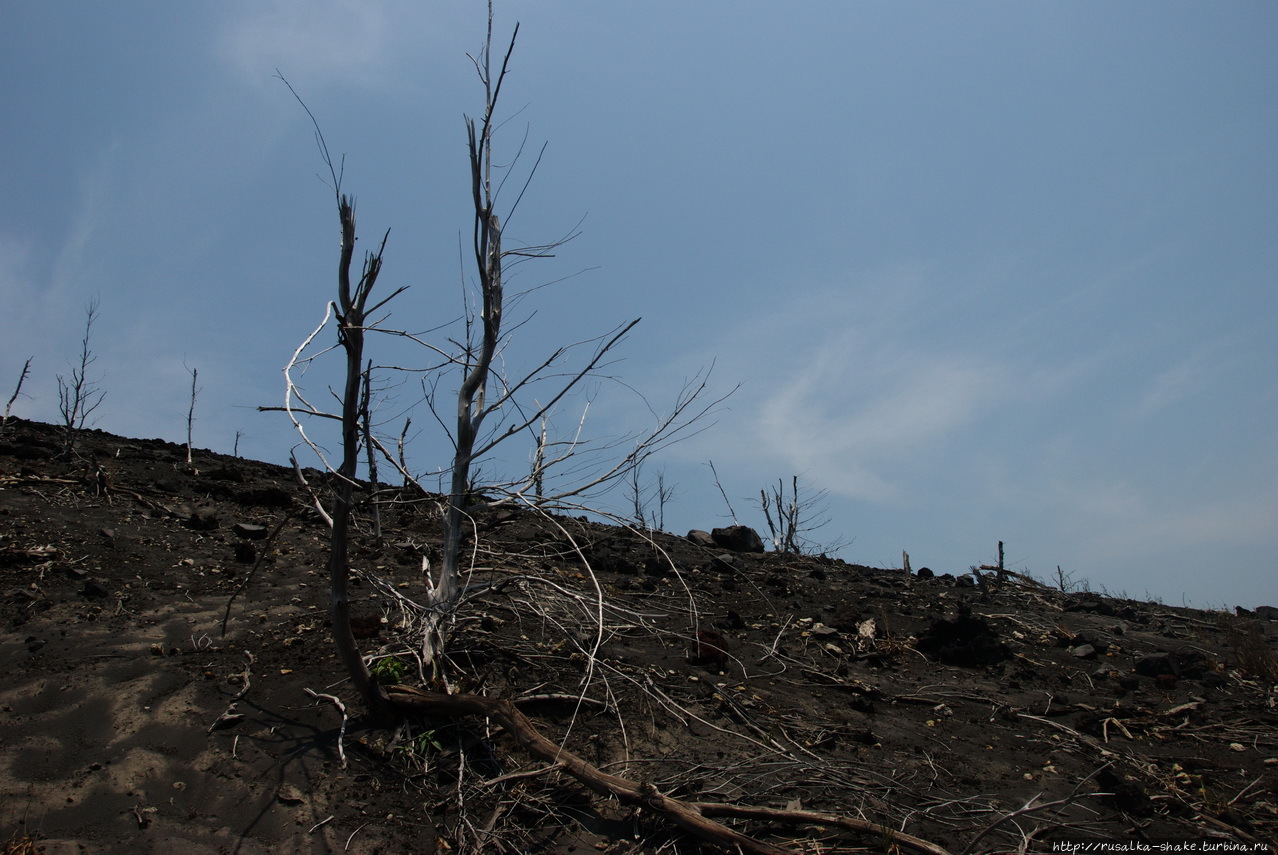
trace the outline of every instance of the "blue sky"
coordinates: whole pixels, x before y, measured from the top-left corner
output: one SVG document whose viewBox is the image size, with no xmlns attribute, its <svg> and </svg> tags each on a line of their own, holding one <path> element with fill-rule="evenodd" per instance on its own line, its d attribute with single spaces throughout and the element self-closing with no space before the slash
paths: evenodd
<svg viewBox="0 0 1278 855">
<path fill-rule="evenodd" d="M 1011 567 L 1049 577 L 1056 568 L 1112 593 L 1214 607 L 1278 602 L 1278 288 L 1278 8 L 1269 2 L 1017 2 L 605 3 L 499 2 L 497 34 L 521 22 L 499 146 L 550 143 L 532 187 L 506 233 L 535 244 L 583 229 L 556 259 L 519 268 L 513 289 L 568 279 L 530 295 L 519 310 L 532 317 L 509 354 L 512 366 L 642 315 L 612 372 L 661 409 L 690 375 L 711 364 L 719 393 L 741 384 L 711 428 L 652 462 L 679 491 L 665 511 L 670 530 L 724 525 L 728 513 L 705 463 L 712 459 L 740 521 L 762 528 L 758 489 L 795 474 L 830 497 L 824 540 L 849 539 L 845 560 L 898 567 L 902 550 L 940 573 L 992 561 L 1001 538 Z M 102 300 L 92 340 L 105 397 L 96 426 L 121 434 L 184 441 L 190 365 L 200 371 L 195 444 L 254 457 L 283 462 L 296 439 L 282 418 L 253 409 L 282 400 L 281 367 L 333 297 L 338 228 L 307 118 L 275 75 L 277 67 L 309 103 L 334 150 L 347 153 L 345 188 L 356 195 L 364 241 L 392 228 L 382 286 L 411 285 L 393 307 L 403 328 L 425 330 L 460 313 L 459 243 L 468 226 L 463 114 L 479 112 L 482 94 L 467 56 L 482 44 L 481 2 L 176 2 L 9 2 L 0 7 L 3 208 L 0 212 L 0 389 L 7 400 L 25 358 L 35 357 L 16 415 L 57 420 L 56 376 L 76 353 L 87 301 Z M 617 383 L 595 387 L 589 430 L 607 438 L 644 425 L 649 413 Z M 445 450 L 422 412 L 414 461 L 438 466 Z M 566 405 L 556 423 L 571 428 L 578 414 Z"/>
</svg>

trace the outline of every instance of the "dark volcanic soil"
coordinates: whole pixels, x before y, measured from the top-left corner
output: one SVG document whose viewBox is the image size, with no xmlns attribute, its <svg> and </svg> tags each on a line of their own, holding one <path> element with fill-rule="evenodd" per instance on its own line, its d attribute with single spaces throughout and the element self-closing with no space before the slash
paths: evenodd
<svg viewBox="0 0 1278 855">
<path fill-rule="evenodd" d="M 545 732 L 604 769 L 687 799 L 817 811 L 867 820 L 955 852 L 1050 852 L 1052 841 L 1234 841 L 1272 844 L 1278 834 L 1278 624 L 1272 611 L 1238 616 L 1057 591 L 1014 577 L 979 590 L 970 577 L 929 579 L 817 557 L 726 552 L 660 533 L 649 536 L 574 519 L 503 508 L 476 510 L 472 582 L 506 582 L 465 607 L 453 630 L 448 678 L 453 689 L 513 698 Z M 528 759 L 508 736 L 481 720 L 373 723 L 345 683 L 328 634 L 324 525 L 285 469 L 200 451 L 189 467 L 182 446 L 86 432 L 75 459 L 59 461 L 60 435 L 50 426 L 13 419 L 0 438 L 0 650 L 8 675 L 0 690 L 0 830 L 12 853 L 32 838 L 48 853 L 157 853 L 704 852 L 651 813 L 595 797 L 570 778 Z M 363 507 L 354 566 L 411 600 L 436 534 L 434 506 L 427 501 L 384 508 L 380 542 Z M 363 650 L 386 680 L 422 684 L 401 608 L 362 580 L 356 609 Z M 736 828 L 797 852 L 908 851 L 890 834 L 841 831 L 829 824 L 726 820 Z"/>
</svg>

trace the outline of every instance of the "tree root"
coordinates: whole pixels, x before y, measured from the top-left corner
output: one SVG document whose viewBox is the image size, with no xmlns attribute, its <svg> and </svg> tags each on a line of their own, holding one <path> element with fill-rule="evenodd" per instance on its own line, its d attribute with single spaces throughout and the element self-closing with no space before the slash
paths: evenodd
<svg viewBox="0 0 1278 855">
<path fill-rule="evenodd" d="M 874 823 L 815 812 L 743 806 L 731 804 L 687 802 L 664 794 L 651 785 L 606 773 L 548 738 L 510 700 L 469 694 L 446 694 L 424 691 L 405 686 L 387 687 L 390 702 L 397 711 L 408 714 L 427 714 L 454 717 L 469 715 L 485 716 L 507 731 L 531 756 L 561 768 L 597 794 L 614 797 L 623 803 L 642 806 L 665 817 L 676 826 L 700 839 L 730 851 L 759 855 L 796 855 L 795 850 L 756 839 L 716 821 L 713 817 L 732 817 L 796 823 L 817 823 L 870 833 L 891 840 L 902 848 L 926 855 L 948 855 L 946 850 L 934 844 Z"/>
</svg>

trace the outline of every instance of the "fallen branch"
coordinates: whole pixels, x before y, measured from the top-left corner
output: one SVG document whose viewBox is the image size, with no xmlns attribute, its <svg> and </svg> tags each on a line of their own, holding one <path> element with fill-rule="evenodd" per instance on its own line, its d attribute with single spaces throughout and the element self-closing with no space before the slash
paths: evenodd
<svg viewBox="0 0 1278 855">
<path fill-rule="evenodd" d="M 232 726 L 245 718 L 243 714 L 235 712 L 238 702 L 246 696 L 251 686 L 251 667 L 254 662 L 254 658 L 250 651 L 244 650 L 245 664 L 241 677 L 242 681 L 241 688 L 232 699 L 227 708 L 209 727 L 207 733 L 211 733 L 215 730 Z"/>
<path fill-rule="evenodd" d="M 967 855 L 977 843 L 1000 826 L 1020 816 L 1066 806 L 1081 798 L 1087 798 L 1114 795 L 1107 792 L 1093 792 L 1080 795 L 1080 791 L 1085 784 L 1101 772 L 1111 766 L 1112 762 L 1103 765 L 1078 783 L 1069 795 L 1061 799 L 1045 803 L 1036 803 L 1042 794 L 1037 794 L 1031 798 L 1020 808 L 1003 815 L 987 826 L 978 834 L 971 839 L 959 855 Z"/>
<path fill-rule="evenodd" d="M 890 837 L 897 843 L 925 855 L 949 855 L 938 846 L 873 823 L 814 812 L 745 807 L 729 804 L 687 802 L 661 793 L 654 786 L 607 773 L 546 737 L 510 700 L 469 694 L 447 694 L 428 692 L 405 686 L 392 686 L 387 689 L 390 701 L 399 711 L 408 714 L 457 716 L 476 715 L 487 717 L 508 732 L 530 755 L 566 772 L 597 794 L 613 797 L 622 803 L 642 806 L 665 817 L 679 828 L 703 840 L 728 850 L 753 855 L 795 855 L 794 850 L 756 839 L 715 821 L 714 816 L 760 819 L 801 823 L 821 823 Z"/>
<path fill-rule="evenodd" d="M 337 747 L 342 769 L 347 768 L 347 759 L 344 749 L 344 739 L 348 721 L 348 715 L 344 703 L 334 695 L 317 693 L 309 688 L 304 688 L 306 693 L 316 699 L 330 702 L 338 709 L 342 716 L 337 742 Z"/>
<path fill-rule="evenodd" d="M 564 767 L 561 763 L 555 763 L 551 765 L 531 770 L 503 775 L 482 781 L 482 786 L 486 788 L 516 780 L 524 780 L 537 777 L 559 771 Z"/>
<path fill-rule="evenodd" d="M 948 850 L 920 838 L 871 822 L 820 812 L 797 809 L 782 809 L 719 803 L 706 803 L 698 802 L 690 805 L 706 817 L 727 817 L 796 823 L 828 825 L 872 834 L 881 839 L 888 840 L 897 847 L 926 855 L 949 855 Z"/>
</svg>

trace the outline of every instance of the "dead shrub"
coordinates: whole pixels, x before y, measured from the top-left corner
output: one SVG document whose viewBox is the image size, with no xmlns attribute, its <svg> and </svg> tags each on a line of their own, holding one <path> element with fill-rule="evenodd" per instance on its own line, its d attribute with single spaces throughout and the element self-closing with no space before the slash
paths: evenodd
<svg viewBox="0 0 1278 855">
<path fill-rule="evenodd" d="M 1226 617 L 1224 629 L 1226 643 L 1230 649 L 1237 669 L 1247 676 L 1273 682 L 1278 682 L 1278 659 L 1264 630 L 1253 620 Z"/>
</svg>

